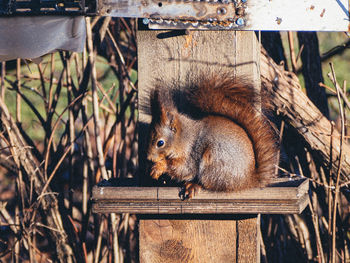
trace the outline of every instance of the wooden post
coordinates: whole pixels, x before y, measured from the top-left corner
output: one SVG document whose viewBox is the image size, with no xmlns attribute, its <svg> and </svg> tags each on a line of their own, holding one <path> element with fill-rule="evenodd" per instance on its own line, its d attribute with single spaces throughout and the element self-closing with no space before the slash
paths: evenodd
<svg viewBox="0 0 350 263">
<path fill-rule="evenodd" d="M 254 84 L 256 88 L 260 90 L 260 82 L 259 61 L 260 49 L 254 32 L 230 31 L 191 31 L 187 34 L 178 35 L 180 31 L 137 31 L 138 50 L 139 102 L 140 115 L 139 120 L 142 131 L 139 138 L 140 146 L 140 162 L 144 155 L 145 139 L 147 124 L 151 121 L 147 109 L 149 90 L 158 78 L 167 81 L 183 81 L 190 73 L 192 78 L 198 76 L 202 72 L 218 72 L 230 70 L 237 76 L 244 76 Z M 144 263 L 169 262 L 260 262 L 260 246 L 257 237 L 260 219 L 258 215 L 226 218 L 215 217 L 210 219 L 203 215 L 197 218 L 171 217 L 140 219 L 140 262 Z"/>
</svg>

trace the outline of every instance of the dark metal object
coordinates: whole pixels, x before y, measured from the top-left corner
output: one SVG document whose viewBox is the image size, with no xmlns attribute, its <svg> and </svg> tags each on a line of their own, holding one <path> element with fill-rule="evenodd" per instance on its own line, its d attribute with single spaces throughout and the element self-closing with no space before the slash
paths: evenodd
<svg viewBox="0 0 350 263">
<path fill-rule="evenodd" d="M 90 1 L 86 2 L 85 0 L 0 0 L 0 16 L 9 16 L 38 15 L 77 15 L 96 14 L 96 4 L 95 0 Z"/>
</svg>

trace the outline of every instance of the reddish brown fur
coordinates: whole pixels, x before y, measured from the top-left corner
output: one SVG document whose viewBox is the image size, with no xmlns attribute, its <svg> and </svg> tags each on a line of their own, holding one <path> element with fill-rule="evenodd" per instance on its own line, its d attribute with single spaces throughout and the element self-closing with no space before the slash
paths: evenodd
<svg viewBox="0 0 350 263">
<path fill-rule="evenodd" d="M 203 116 L 197 120 L 179 112 L 170 98 L 166 95 L 162 95 L 157 91 L 151 100 L 152 111 L 151 140 L 148 153 L 148 159 L 153 162 L 151 176 L 157 180 L 162 173 L 167 173 L 171 178 L 185 182 L 185 196 L 191 197 L 202 187 L 212 190 L 221 191 L 238 191 L 243 189 L 265 185 L 274 174 L 277 156 L 276 138 L 267 120 L 255 107 L 260 104 L 260 96 L 257 95 L 252 86 L 228 75 L 219 75 L 209 78 L 202 78 L 200 82 L 189 87 L 186 93 L 188 99 Z M 229 148 L 242 156 L 227 156 L 233 151 L 221 152 L 220 143 L 228 142 Z M 166 145 L 157 148 L 157 142 L 162 139 Z M 228 167 L 234 163 L 234 171 L 230 172 Z M 242 165 L 240 163 L 241 157 L 244 161 Z M 208 132 L 203 134 L 203 129 Z"/>
<path fill-rule="evenodd" d="M 256 170 L 252 181 L 248 182 L 247 188 L 264 185 L 268 183 L 274 175 L 277 158 L 277 149 L 276 136 L 267 120 L 255 107 L 260 103 L 259 96 L 254 89 L 254 87 L 242 79 L 237 79 L 227 74 L 225 75 L 217 75 L 208 79 L 204 79 L 196 86 L 192 88 L 190 97 L 193 104 L 203 111 L 209 113 L 214 113 L 228 117 L 244 128 L 253 143 L 256 162 Z"/>
<path fill-rule="evenodd" d="M 211 153 L 209 149 L 207 148 L 203 154 L 202 157 L 203 162 L 207 163 L 205 164 L 207 165 L 211 165 L 212 161 L 211 157 Z"/>
<path fill-rule="evenodd" d="M 157 180 L 162 174 L 167 172 L 168 168 L 168 166 L 165 158 L 161 159 L 160 159 L 154 162 L 154 165 L 152 166 L 151 173 L 152 178 L 156 179 Z"/>
</svg>

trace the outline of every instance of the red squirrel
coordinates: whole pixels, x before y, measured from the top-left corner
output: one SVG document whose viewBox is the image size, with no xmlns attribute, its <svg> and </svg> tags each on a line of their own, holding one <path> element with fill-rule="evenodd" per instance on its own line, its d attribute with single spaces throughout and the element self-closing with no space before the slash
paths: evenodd
<svg viewBox="0 0 350 263">
<path fill-rule="evenodd" d="M 151 95 L 151 106 L 152 120 L 150 128 L 150 136 L 147 159 L 152 164 L 150 174 L 152 178 L 157 179 L 163 174 L 167 174 L 171 179 L 185 183 L 180 195 L 180 199 L 192 198 L 201 188 L 213 191 L 238 191 L 250 188 L 265 186 L 274 175 L 278 151 L 276 135 L 265 116 L 256 108 L 260 103 L 261 98 L 250 84 L 227 74 L 220 75 L 208 77 L 203 76 L 199 82 L 190 84 L 180 91 L 180 100 L 185 102 L 187 109 L 182 109 L 176 104 L 175 91 L 170 92 L 166 89 L 155 88 Z"/>
</svg>

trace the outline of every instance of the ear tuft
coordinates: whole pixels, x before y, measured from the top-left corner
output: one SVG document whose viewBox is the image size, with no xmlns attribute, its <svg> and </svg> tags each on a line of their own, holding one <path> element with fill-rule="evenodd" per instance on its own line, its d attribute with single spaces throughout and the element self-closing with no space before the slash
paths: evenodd
<svg viewBox="0 0 350 263">
<path fill-rule="evenodd" d="M 159 116 L 160 114 L 160 108 L 159 95 L 159 91 L 156 89 L 151 92 L 150 100 L 151 112 L 152 116 Z"/>
<path fill-rule="evenodd" d="M 165 120 L 166 116 L 165 117 L 166 109 L 165 111 L 164 106 L 161 102 L 160 97 L 160 91 L 157 89 L 156 89 L 152 91 L 151 95 L 151 99 L 150 103 L 151 107 L 152 121 L 156 123 L 160 122 L 164 123 L 166 119 Z"/>
<path fill-rule="evenodd" d="M 160 88 L 155 88 L 151 94 L 151 100 L 150 102 L 151 106 L 152 122 L 167 126 L 172 132 L 176 133 L 180 128 L 181 123 L 178 115 L 178 111 L 174 105 L 174 103 L 172 100 L 171 93 L 158 89 Z"/>
<path fill-rule="evenodd" d="M 181 122 L 180 120 L 177 112 L 167 112 L 167 119 L 170 130 L 174 133 L 177 133 L 181 128 Z"/>
</svg>

